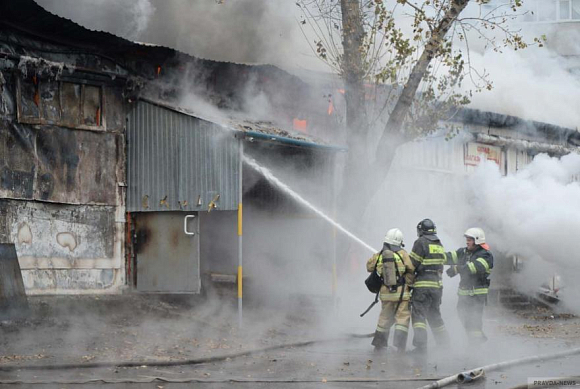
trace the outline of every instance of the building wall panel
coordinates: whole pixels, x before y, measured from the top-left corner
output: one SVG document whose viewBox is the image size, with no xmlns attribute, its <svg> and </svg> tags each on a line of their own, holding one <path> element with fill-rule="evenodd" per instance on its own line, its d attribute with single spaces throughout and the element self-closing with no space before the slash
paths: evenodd
<svg viewBox="0 0 580 389">
<path fill-rule="evenodd" d="M 127 131 L 128 157 L 128 211 L 208 211 L 210 202 L 215 202 L 217 210 L 237 210 L 237 190 L 239 177 L 238 156 L 239 141 L 235 137 L 235 132 L 225 129 L 218 125 L 144 101 L 139 101 L 130 110 Z"/>
<path fill-rule="evenodd" d="M 16 199 L 37 200 L 71 204 L 92 204 L 115 205 L 117 198 L 117 174 L 123 158 L 117 146 L 122 135 L 75 130 L 52 126 L 37 127 L 15 123 L 7 120 L 0 120 L 0 197 Z"/>
<path fill-rule="evenodd" d="M 15 244 L 27 291 L 32 294 L 49 293 L 88 293 L 92 291 L 109 292 L 117 291 L 124 282 L 123 249 L 124 224 L 117 221 L 117 208 L 112 206 L 69 205 L 1 199 L 0 204 L 0 240 Z"/>
</svg>

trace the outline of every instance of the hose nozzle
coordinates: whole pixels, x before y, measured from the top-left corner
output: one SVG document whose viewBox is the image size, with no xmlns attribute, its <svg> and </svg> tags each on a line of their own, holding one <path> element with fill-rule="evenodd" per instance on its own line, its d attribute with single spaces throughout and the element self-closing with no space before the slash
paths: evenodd
<svg viewBox="0 0 580 389">
<path fill-rule="evenodd" d="M 469 383 L 480 378 L 484 376 L 484 370 L 482 369 L 476 369 L 478 370 L 473 370 L 461 373 L 457 375 L 457 383 L 463 384 L 464 383 Z"/>
</svg>

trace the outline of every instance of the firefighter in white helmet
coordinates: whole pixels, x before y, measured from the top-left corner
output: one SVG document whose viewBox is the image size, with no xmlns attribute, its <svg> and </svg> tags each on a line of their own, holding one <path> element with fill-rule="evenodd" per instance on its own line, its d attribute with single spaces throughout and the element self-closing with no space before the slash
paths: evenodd
<svg viewBox="0 0 580 389">
<path fill-rule="evenodd" d="M 486 304 L 491 272 L 493 265 L 493 256 L 486 242 L 484 231 L 480 228 L 469 228 L 464 234 L 466 241 L 466 247 L 446 253 L 447 264 L 452 266 L 446 272 L 451 278 L 458 274 L 460 278 L 458 303 L 457 307 L 459 316 L 466 331 L 471 344 L 479 344 L 485 342 L 487 338 L 483 332 L 483 311 Z"/>
<path fill-rule="evenodd" d="M 382 276 L 383 282 L 379 294 L 382 306 L 375 334 L 372 343 L 376 351 L 387 347 L 389 334 L 391 326 L 395 324 L 394 340 L 393 344 L 399 352 L 405 351 L 406 347 L 411 313 L 409 308 L 410 290 L 414 277 L 414 267 L 407 252 L 403 248 L 403 233 L 397 227 L 388 231 L 385 237 L 382 250 L 367 261 L 367 270 L 371 272 L 375 271 Z"/>
</svg>

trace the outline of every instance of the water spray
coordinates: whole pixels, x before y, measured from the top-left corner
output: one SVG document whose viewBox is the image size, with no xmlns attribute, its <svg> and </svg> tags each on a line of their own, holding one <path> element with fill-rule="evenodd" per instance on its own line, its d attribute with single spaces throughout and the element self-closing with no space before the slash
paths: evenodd
<svg viewBox="0 0 580 389">
<path fill-rule="evenodd" d="M 362 246 L 368 249 L 370 252 L 374 253 L 377 251 L 373 247 L 366 243 L 346 229 L 313 205 L 281 181 L 268 169 L 260 165 L 252 158 L 244 155 L 244 161 L 255 170 L 265 177 L 268 180 L 301 204 L 317 214 L 319 216 L 334 226 L 339 230 Z"/>
</svg>

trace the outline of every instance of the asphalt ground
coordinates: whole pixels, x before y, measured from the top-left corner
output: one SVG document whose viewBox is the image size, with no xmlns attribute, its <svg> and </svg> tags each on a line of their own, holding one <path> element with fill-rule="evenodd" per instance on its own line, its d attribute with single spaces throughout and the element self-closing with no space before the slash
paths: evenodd
<svg viewBox="0 0 580 389">
<path fill-rule="evenodd" d="M 326 343 L 319 343 L 303 347 L 289 347 L 256 354 L 227 359 L 223 361 L 189 366 L 155 367 L 145 365 L 129 368 L 107 368 L 52 370 L 19 370 L 8 372 L 0 372 L 0 382 L 7 386 L 59 388 L 72 386 L 85 388 L 106 385 L 111 387 L 152 388 L 197 387 L 205 388 L 238 387 L 305 388 L 315 387 L 336 388 L 356 387 L 365 388 L 387 387 L 392 388 L 417 388 L 444 377 L 491 363 L 534 355 L 548 354 L 569 349 L 571 345 L 557 339 L 527 341 L 523 345 L 520 338 L 493 338 L 480 349 L 464 350 L 432 350 L 426 355 L 400 355 L 389 351 L 377 355 L 369 346 L 369 339 L 356 339 Z M 530 377 L 563 377 L 578 375 L 580 367 L 580 355 L 572 356 L 513 367 L 490 373 L 480 381 L 467 386 L 475 388 L 500 388 L 511 387 L 527 382 Z"/>
<path fill-rule="evenodd" d="M 389 350 L 384 353 L 375 353 L 370 345 L 370 339 L 353 337 L 344 332 L 324 334 L 310 322 L 290 319 L 273 310 L 266 326 L 252 320 L 249 310 L 244 330 L 237 329 L 234 311 L 224 308 L 224 313 L 179 303 L 128 298 L 129 303 L 85 299 L 45 300 L 39 305 L 32 304 L 37 312 L 24 321 L 5 322 L 0 325 L 0 367 L 13 366 L 13 371 L 0 371 L 0 385 L 9 387 L 61 388 L 65 387 L 84 388 L 107 386 L 114 388 L 178 388 L 195 386 L 201 388 L 353 388 L 417 388 L 444 377 L 488 364 L 535 355 L 548 354 L 580 347 L 578 319 L 571 317 L 559 318 L 542 311 L 540 315 L 517 315 L 504 311 L 488 312 L 485 325 L 490 340 L 479 348 L 468 347 L 464 334 L 455 330 L 450 320 L 452 345 L 445 349 L 439 349 L 432 343 L 427 355 L 406 354 L 402 356 Z M 530 377 L 564 377 L 580 374 L 580 354 L 554 360 L 537 362 L 488 373 L 486 378 L 462 387 L 485 388 L 507 388 L 526 383 Z M 25 369 L 21 367 L 69 363 L 88 366 L 112 361 L 143 361 L 136 367 L 81 367 L 66 369 Z M 224 356 L 222 360 L 206 363 L 169 366 L 150 366 L 156 361 L 178 363 L 183 360 Z M 302 347 L 278 346 L 302 341 L 319 339 L 313 343 Z M 268 351 L 233 357 L 226 356 L 269 347 Z M 366 325 L 349 331 L 361 334 L 368 330 Z M 263 321 L 264 311 L 255 317 Z M 117 303 L 122 309 L 110 310 Z"/>
</svg>

